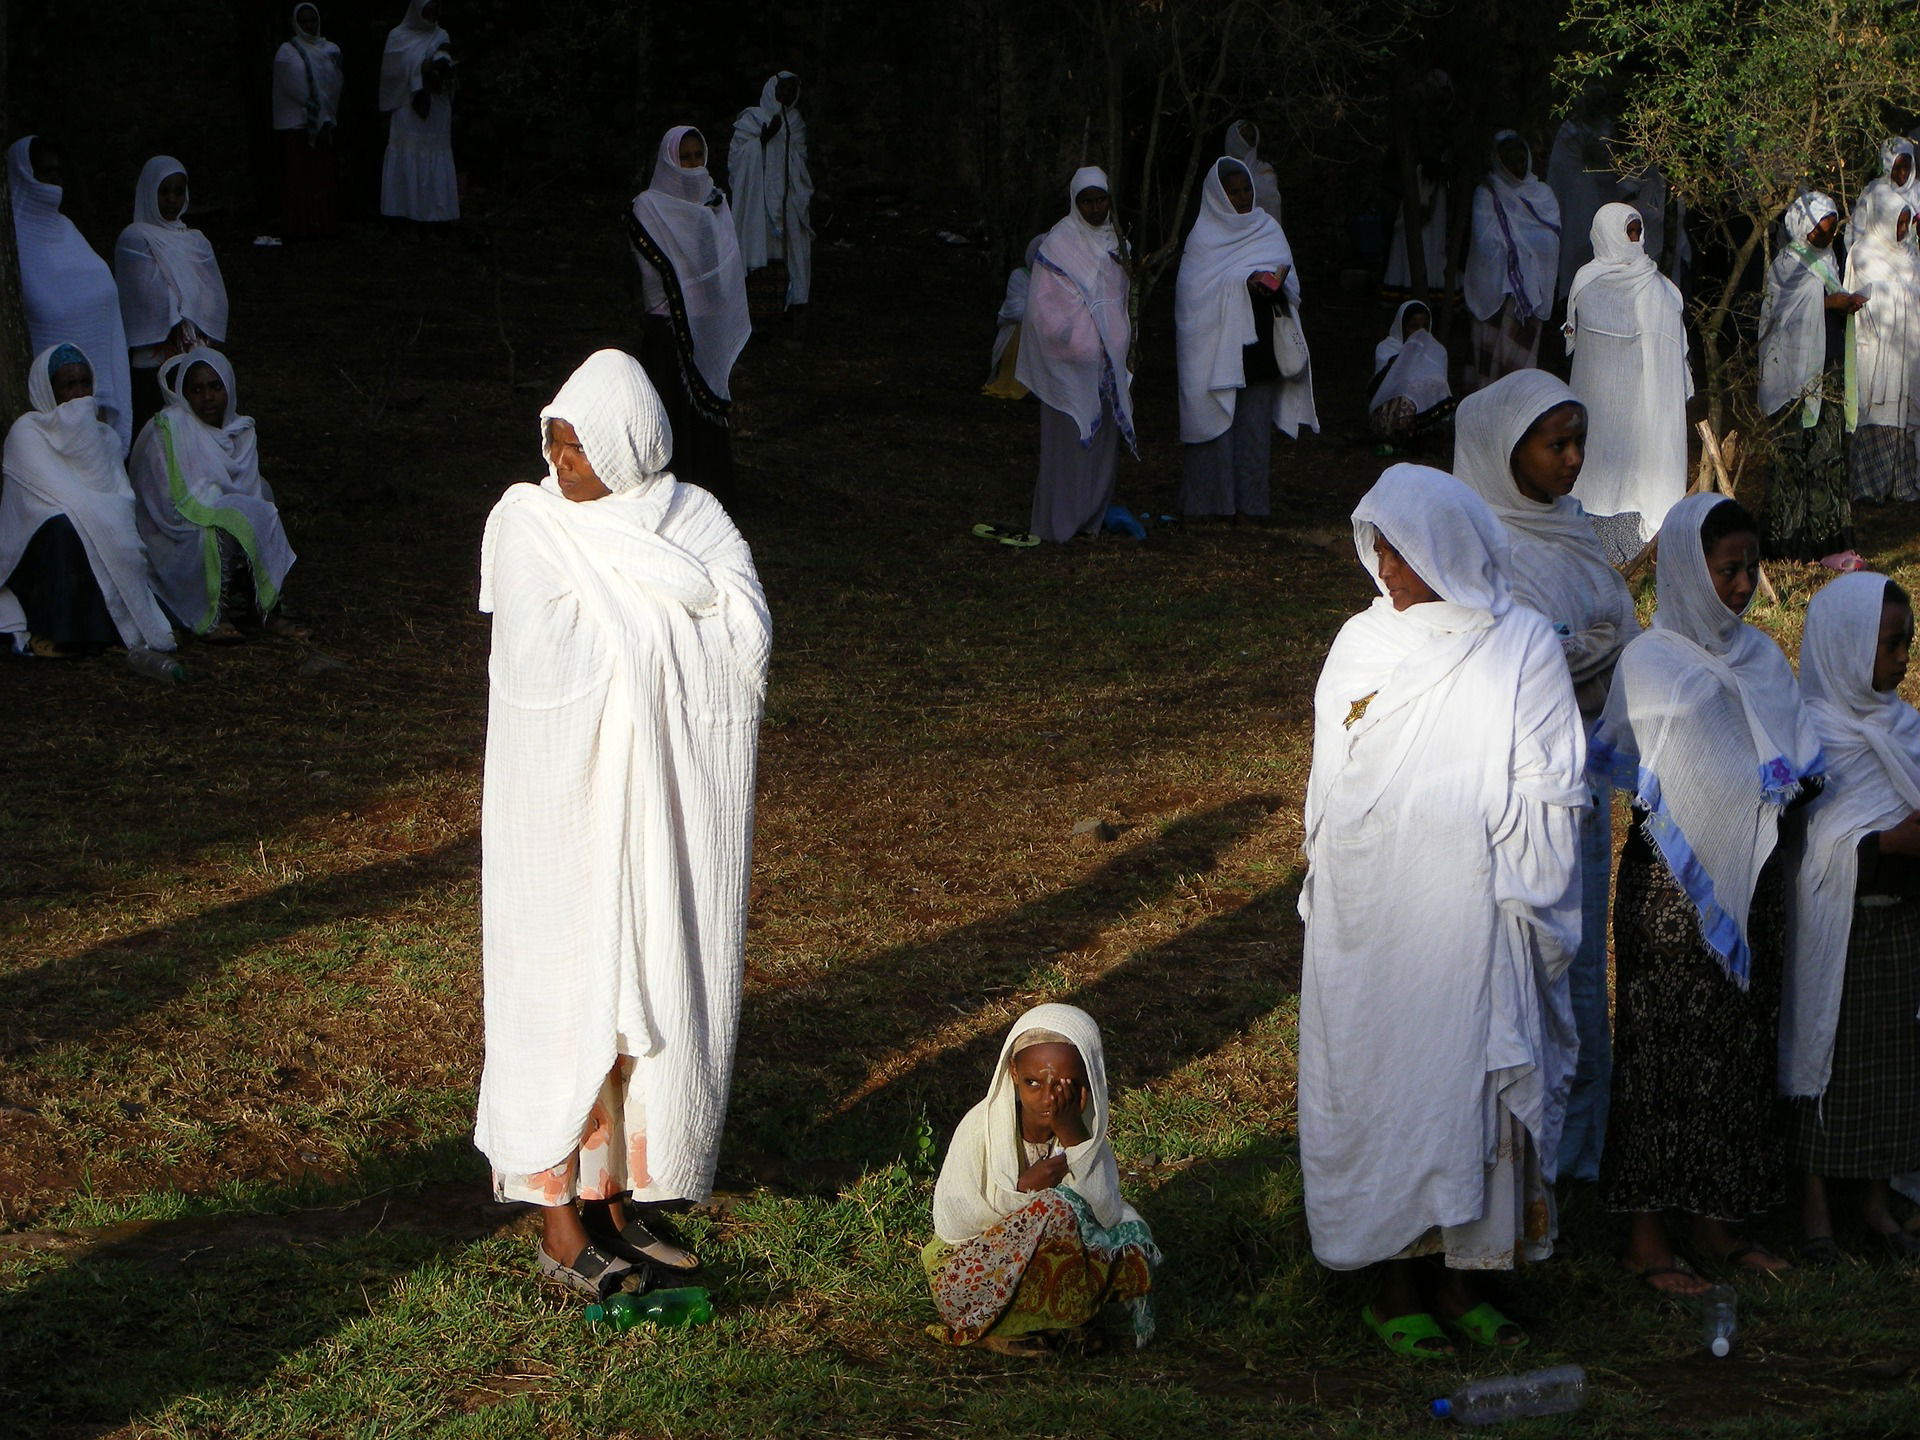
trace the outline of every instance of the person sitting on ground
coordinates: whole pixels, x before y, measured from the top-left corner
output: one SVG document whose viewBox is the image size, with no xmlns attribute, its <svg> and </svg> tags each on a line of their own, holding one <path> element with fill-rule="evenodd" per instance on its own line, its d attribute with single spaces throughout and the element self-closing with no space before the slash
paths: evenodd
<svg viewBox="0 0 1920 1440">
<path fill-rule="evenodd" d="M 255 420 L 238 412 L 232 364 L 216 349 L 197 347 L 160 365 L 158 380 L 165 404 L 136 439 L 131 466 L 141 532 L 151 557 L 160 600 L 177 623 L 209 643 L 234 643 L 244 638 L 234 621 L 256 624 L 271 634 L 303 640 L 309 632 L 280 611 L 283 586 L 295 559 L 271 488 L 259 473 Z"/>
<path fill-rule="evenodd" d="M 921 1254 L 940 1322 L 928 1332 L 945 1343 L 1017 1355 L 1042 1354 L 1046 1337 L 1080 1330 L 1109 1302 L 1127 1303 L 1136 1347 L 1148 1343 L 1154 1331 L 1149 1292 L 1160 1254 L 1141 1216 L 1121 1197 L 1116 1160 L 1107 1139 L 1109 1098 L 1099 1029 L 1089 1014 L 1072 1006 L 1046 1003 L 1019 1016 L 1003 1044 L 984 1099 L 969 1110 L 955 1131 L 937 1182 L 933 1205 L 935 1237 Z"/>
<path fill-rule="evenodd" d="M 1400 304 L 1386 338 L 1375 347 L 1373 376 L 1368 397 L 1370 429 L 1377 440 L 1389 445 L 1412 447 L 1446 429 L 1454 413 L 1445 346 L 1432 331 L 1429 307 L 1414 300 Z"/>
<path fill-rule="evenodd" d="M 156 374 L 162 361 L 202 344 L 218 349 L 228 336 L 229 301 L 221 270 L 206 235 L 184 223 L 189 197 L 187 171 L 173 156 L 155 156 L 144 165 L 136 187 L 133 222 L 120 233 L 115 252 L 115 274 L 134 385 L 134 425 L 137 431 L 162 405 Z"/>
<path fill-rule="evenodd" d="M 130 650 L 172 651 L 177 644 L 171 627 L 151 589 L 147 554 L 138 534 L 134 499 L 115 433 L 98 416 L 91 364 L 77 347 L 65 343 L 40 352 L 27 378 L 33 409 L 14 422 L 6 437 L 0 498 L 0 632 L 12 636 L 15 652 L 57 659 L 123 643 Z"/>
</svg>

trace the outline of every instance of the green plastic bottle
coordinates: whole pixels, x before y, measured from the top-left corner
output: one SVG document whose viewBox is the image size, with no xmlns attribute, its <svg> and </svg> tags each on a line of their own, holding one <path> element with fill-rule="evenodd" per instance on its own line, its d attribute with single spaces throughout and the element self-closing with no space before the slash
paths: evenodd
<svg viewBox="0 0 1920 1440">
<path fill-rule="evenodd" d="M 644 1324 L 667 1326 L 689 1326 L 707 1323 L 713 1318 L 709 1293 L 702 1287 L 681 1287 L 669 1289 L 656 1289 L 637 1296 L 627 1292 L 617 1292 L 599 1304 L 587 1306 L 585 1313 L 587 1323 L 622 1331 Z"/>
</svg>

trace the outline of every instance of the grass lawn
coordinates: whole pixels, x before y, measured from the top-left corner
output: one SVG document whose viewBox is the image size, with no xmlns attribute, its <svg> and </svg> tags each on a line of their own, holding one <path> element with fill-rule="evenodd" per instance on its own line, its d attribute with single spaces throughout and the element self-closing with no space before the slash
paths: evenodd
<svg viewBox="0 0 1920 1440">
<path fill-rule="evenodd" d="M 237 384 L 300 554 L 291 600 L 317 627 L 317 646 L 191 647 L 184 685 L 147 682 L 113 660 L 0 666 L 9 737 L 0 804 L 0 1435 L 468 1436 L 1397 1434 L 1424 1428 L 1424 1400 L 1502 1362 L 1478 1355 L 1424 1368 L 1391 1361 L 1357 1322 L 1362 1282 L 1319 1270 L 1306 1246 L 1293 1127 L 1300 826 L 1314 677 L 1335 628 L 1370 596 L 1344 517 L 1378 468 L 1358 410 L 1369 351 L 1388 315 L 1307 271 L 1325 435 L 1277 448 L 1281 516 L 1272 527 L 1153 526 L 1153 539 L 1021 552 L 970 537 L 973 521 L 1025 524 L 1038 422 L 1032 407 L 979 398 L 1001 277 L 933 236 L 950 218 L 842 214 L 804 347 L 757 339 L 736 374 L 741 526 L 753 542 L 776 620 L 776 652 L 763 741 L 746 1012 L 719 1195 L 690 1225 L 711 1265 L 719 1318 L 705 1329 L 598 1335 L 532 1277 L 530 1214 L 492 1204 L 468 1132 L 480 1058 L 477 862 L 487 623 L 474 611 L 479 525 L 504 483 L 539 475 L 535 414 L 580 357 L 634 336 L 614 195 L 572 228 L 548 211 L 496 215 L 461 242 L 417 243 L 369 229 L 334 247 L 255 250 L 214 226 L 235 300 Z M 1042 999 L 1081 1004 L 1102 1023 L 1115 1092 L 1115 1145 L 1130 1192 L 1165 1248 L 1158 1343 L 1144 1351 L 1025 1363 L 934 1346 L 919 1259 L 939 1145 L 976 1098 L 1010 1019 Z M 1536 1336 L 1523 1364 L 1584 1363 L 1594 1392 L 1582 1414 L 1515 1434 L 1883 1437 L 1920 1431 L 1914 1274 L 1861 1263 L 1741 1288 L 1742 1340 L 1728 1361 L 1703 1356 L 1695 1316 L 1636 1288 L 1613 1261 L 1617 1227 L 1579 1190 L 1565 1197 L 1561 1256 L 1512 1280 L 1511 1309 Z M 1144 462 L 1123 467 L 1122 501 L 1154 514 L 1175 510 L 1179 474 L 1167 292 L 1150 305 L 1139 391 Z M 1862 515 L 1862 550 L 1911 586 L 1920 573 L 1913 521 L 1884 510 Z M 1764 617 L 1792 649 L 1814 569 L 1774 567 L 1786 604 Z M 1791 1244 L 1784 1210 L 1759 1233 Z"/>
</svg>

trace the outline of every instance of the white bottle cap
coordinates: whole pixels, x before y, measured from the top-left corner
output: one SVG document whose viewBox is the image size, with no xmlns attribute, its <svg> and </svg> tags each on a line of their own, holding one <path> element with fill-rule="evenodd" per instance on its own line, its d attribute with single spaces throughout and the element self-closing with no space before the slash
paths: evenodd
<svg viewBox="0 0 1920 1440">
<path fill-rule="evenodd" d="M 1712 1341 L 1710 1347 L 1711 1353 L 1718 1358 L 1725 1358 L 1730 1352 L 1730 1340 L 1724 1336 L 1716 1336 Z"/>
</svg>

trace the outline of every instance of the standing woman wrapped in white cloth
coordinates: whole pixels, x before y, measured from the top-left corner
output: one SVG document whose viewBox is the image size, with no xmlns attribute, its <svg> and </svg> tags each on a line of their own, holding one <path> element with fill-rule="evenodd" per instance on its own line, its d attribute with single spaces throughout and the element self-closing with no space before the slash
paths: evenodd
<svg viewBox="0 0 1920 1440">
<path fill-rule="evenodd" d="M 1040 463 L 1029 528 L 1039 539 L 1062 543 L 1099 532 L 1116 489 L 1119 438 L 1137 455 L 1130 392 L 1130 254 L 1112 219 L 1112 199 L 1104 170 L 1083 166 L 1070 180 L 1068 213 L 1045 234 L 1035 259 L 1015 377 L 1041 400 Z"/>
<path fill-rule="evenodd" d="M 203 344 L 219 349 L 229 334 L 229 301 L 222 273 L 207 236 L 183 221 L 190 202 L 186 167 L 171 156 L 154 156 L 146 162 L 137 181 L 132 222 L 120 233 L 115 250 L 115 272 L 134 385 L 134 425 L 141 426 L 162 406 L 157 379 L 158 366 L 167 359 Z"/>
<path fill-rule="evenodd" d="M 1453 412 L 1448 356 L 1444 344 L 1432 332 L 1432 313 L 1426 305 L 1412 300 L 1401 303 L 1385 338 L 1376 345 L 1367 400 L 1371 433 L 1378 439 L 1389 444 L 1412 444 L 1446 425 Z"/>
<path fill-rule="evenodd" d="M 1441 1320 L 1476 1344 L 1510 1350 L 1526 1338 L 1467 1278 L 1551 1255 L 1555 1227 L 1551 1184 L 1574 1042 L 1565 971 L 1580 941 L 1579 818 L 1587 803 L 1582 725 L 1559 640 L 1544 617 L 1512 600 L 1508 539 L 1488 507 L 1455 478 L 1405 463 L 1388 469 L 1353 514 L 1356 549 L 1381 594 L 1336 637 L 1318 682 L 1304 833 L 1310 868 L 1299 905 L 1306 927 L 1300 1022 L 1299 1125 L 1308 1223 L 1316 1259 L 1333 1270 L 1379 1266 L 1379 1288 L 1362 1317 L 1394 1353 L 1412 1356 L 1451 1352 Z"/>
<path fill-rule="evenodd" d="M 1852 217 L 1852 243 L 1847 256 L 1845 290 L 1865 298 L 1854 325 L 1857 416 L 1849 457 L 1852 497 L 1873 502 L 1920 500 L 1920 465 L 1913 432 L 1920 427 L 1920 393 L 1915 393 L 1920 363 L 1920 257 L 1909 240 L 1914 215 L 1902 192 L 1884 180 L 1875 180 L 1864 191 Z"/>
<path fill-rule="evenodd" d="M 29 134 L 12 143 L 7 152 L 8 178 L 29 347 L 34 353 L 64 343 L 74 345 L 89 357 L 99 418 L 114 430 L 123 459 L 133 438 L 132 391 L 118 289 L 112 271 L 62 212 L 62 156 L 46 138 Z"/>
<path fill-rule="evenodd" d="M 452 147 L 453 61 L 448 33 L 438 25 L 438 0 L 409 0 L 407 14 L 387 37 L 380 74 L 378 108 L 389 116 L 389 137 L 382 170 L 381 214 L 423 223 L 448 223 L 460 218 L 458 178 Z"/>
<path fill-rule="evenodd" d="M 796 107 L 801 81 L 793 72 L 783 70 L 765 81 L 758 104 L 743 110 L 735 120 L 728 155 L 734 219 L 741 253 L 748 272 L 782 261 L 787 279 L 783 308 L 790 311 L 810 301 L 813 232 L 811 209 L 814 187 L 810 171 L 806 122 Z"/>
<path fill-rule="evenodd" d="M 725 502 L 731 499 L 733 476 L 729 427 L 731 370 L 751 335 L 745 274 L 726 197 L 709 176 L 705 138 L 691 126 L 668 129 L 659 147 L 648 188 L 635 198 L 629 215 L 628 238 L 640 271 L 644 313 L 639 357 L 664 405 L 672 449 L 669 469 L 683 482 L 699 484 Z"/>
<path fill-rule="evenodd" d="M 293 35 L 275 53 L 272 70 L 272 123 L 282 155 L 282 192 L 281 233 L 289 238 L 312 238 L 330 235 L 336 226 L 335 136 L 344 77 L 340 47 L 322 35 L 318 7 L 304 0 L 292 10 Z"/>
<path fill-rule="evenodd" d="M 1808 807 L 1805 845 L 1789 900 L 1788 966 L 1780 1036 L 1780 1091 L 1788 1097 L 1787 1162 L 1802 1173 L 1802 1257 L 1819 1264 L 1838 1260 L 1826 1187 L 1828 1177 L 1862 1182 L 1861 1218 L 1880 1248 L 1903 1261 L 1920 1257 L 1920 1240 L 1904 1231 L 1890 1210 L 1891 1178 L 1920 1169 L 1920 887 L 1920 715 L 1897 694 L 1910 656 L 1915 621 L 1909 596 L 1885 576 L 1861 571 L 1832 580 L 1809 602 L 1800 652 L 1800 687 L 1828 760 L 1827 788 Z"/>
<path fill-rule="evenodd" d="M 492 1165 L 496 1198 L 541 1205 L 540 1273 L 591 1299 L 638 1261 L 684 1270 L 695 1264 L 654 1207 L 709 1195 L 728 1101 L 742 985 L 757 748 L 770 644 L 769 615 L 748 547 L 716 500 L 665 471 L 671 444 L 659 400 L 638 361 L 616 350 L 591 355 L 540 414 L 547 479 L 509 487 L 490 515 L 482 548 L 480 608 L 494 615 L 481 834 L 486 1063 L 480 1086 L 474 1141 Z"/>
<path fill-rule="evenodd" d="M 1536 366 L 1542 329 L 1552 308 L 1561 242 L 1560 212 L 1553 191 L 1531 173 L 1531 151 L 1515 130 L 1500 130 L 1494 137 L 1491 169 L 1474 192 L 1470 241 L 1462 285 L 1468 310 L 1473 317 L 1473 366 L 1469 390 L 1481 387 L 1513 371 Z"/>
<path fill-rule="evenodd" d="M 1253 176 L 1244 163 L 1228 156 L 1218 161 L 1204 180 L 1200 214 L 1185 243 L 1176 285 L 1175 308 L 1183 465 L 1181 508 L 1185 515 L 1264 518 L 1270 514 L 1270 437 L 1275 428 L 1293 439 L 1302 427 L 1318 432 L 1310 361 L 1301 344 L 1291 358 L 1296 373 L 1286 377 L 1276 357 L 1275 325 L 1284 315 L 1292 320 L 1291 334 L 1297 337 L 1301 287 L 1290 247 L 1278 221 L 1257 206 Z"/>
<path fill-rule="evenodd" d="M 1594 258 L 1581 267 L 1569 290 L 1563 336 L 1573 360 L 1570 386 L 1588 410 L 1589 435 L 1585 462 L 1574 494 L 1589 515 L 1614 518 L 1626 559 L 1657 532 L 1667 510 L 1687 492 L 1686 403 L 1693 392 L 1682 296 L 1643 248 L 1644 222 L 1632 206 L 1617 202 L 1601 206 L 1590 227 Z"/>
</svg>

